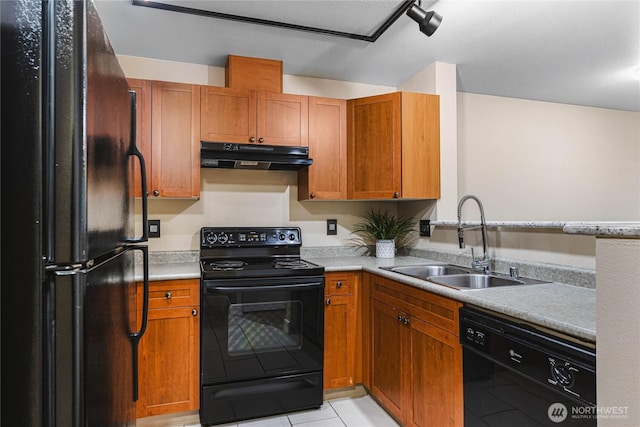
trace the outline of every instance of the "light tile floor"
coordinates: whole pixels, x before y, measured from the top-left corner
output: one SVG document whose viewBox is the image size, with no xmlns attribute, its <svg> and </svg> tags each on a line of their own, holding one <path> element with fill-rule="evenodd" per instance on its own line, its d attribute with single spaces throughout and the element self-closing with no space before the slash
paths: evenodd
<svg viewBox="0 0 640 427">
<path fill-rule="evenodd" d="M 324 401 L 320 409 L 304 411 L 240 422 L 221 425 L 221 427 L 346 427 L 395 427 L 399 426 L 369 395 L 359 397 L 347 397 Z M 177 424 L 176 427 L 200 427 L 200 424 Z"/>
</svg>

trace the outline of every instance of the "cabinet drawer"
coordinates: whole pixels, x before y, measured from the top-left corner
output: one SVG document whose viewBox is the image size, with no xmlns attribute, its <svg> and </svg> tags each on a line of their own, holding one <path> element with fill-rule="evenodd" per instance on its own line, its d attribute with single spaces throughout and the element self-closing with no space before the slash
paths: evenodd
<svg viewBox="0 0 640 427">
<path fill-rule="evenodd" d="M 386 303 L 403 311 L 423 321 L 446 331 L 457 337 L 459 335 L 458 326 L 458 320 L 459 316 L 458 311 L 462 303 L 416 288 L 378 276 L 372 275 L 373 298 Z"/>
<path fill-rule="evenodd" d="M 354 293 L 354 291 L 358 277 L 357 273 L 348 272 L 342 273 L 325 273 L 325 296 L 346 295 L 350 295 Z"/>
<path fill-rule="evenodd" d="M 150 282 L 149 289 L 149 310 L 162 308 L 181 307 L 199 305 L 199 279 L 190 279 L 188 280 L 175 280 Z M 138 285 L 138 307 L 141 308 L 142 302 L 142 286 Z"/>
</svg>

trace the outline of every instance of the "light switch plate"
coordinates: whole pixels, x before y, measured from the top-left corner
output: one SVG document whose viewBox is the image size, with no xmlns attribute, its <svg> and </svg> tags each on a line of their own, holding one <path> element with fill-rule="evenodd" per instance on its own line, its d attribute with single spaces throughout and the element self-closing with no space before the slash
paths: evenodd
<svg viewBox="0 0 640 427">
<path fill-rule="evenodd" d="M 158 238 L 161 236 L 160 229 L 160 220 L 148 220 L 148 237 L 151 238 Z"/>
<path fill-rule="evenodd" d="M 337 235 L 337 219 L 327 219 L 327 235 Z"/>
</svg>

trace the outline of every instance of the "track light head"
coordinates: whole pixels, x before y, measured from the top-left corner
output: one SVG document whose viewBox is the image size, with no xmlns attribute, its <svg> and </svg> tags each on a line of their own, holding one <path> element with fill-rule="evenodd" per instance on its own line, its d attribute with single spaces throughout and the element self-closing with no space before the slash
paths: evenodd
<svg viewBox="0 0 640 427">
<path fill-rule="evenodd" d="M 420 31 L 429 37 L 436 31 L 440 24 L 442 20 L 442 16 L 435 12 L 431 11 L 425 11 L 418 5 L 414 3 L 407 11 L 407 15 L 419 24 Z"/>
</svg>

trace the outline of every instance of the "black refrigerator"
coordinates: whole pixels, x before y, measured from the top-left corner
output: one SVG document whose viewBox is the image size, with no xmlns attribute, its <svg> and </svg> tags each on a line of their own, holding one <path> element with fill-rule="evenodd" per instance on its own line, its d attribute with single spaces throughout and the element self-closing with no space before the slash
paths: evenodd
<svg viewBox="0 0 640 427">
<path fill-rule="evenodd" d="M 137 344 L 145 330 L 148 293 L 146 231 L 135 237 L 134 174 L 142 172 L 144 190 L 144 160 L 135 146 L 135 95 L 131 91 L 91 1 L 56 0 L 0 0 L 1 85 L 1 283 L 1 426 L 135 426 L 135 401 L 137 397 Z M 136 302 L 136 262 L 144 281 L 142 302 Z M 142 230 L 146 230 L 146 190 L 142 191 Z"/>
</svg>

